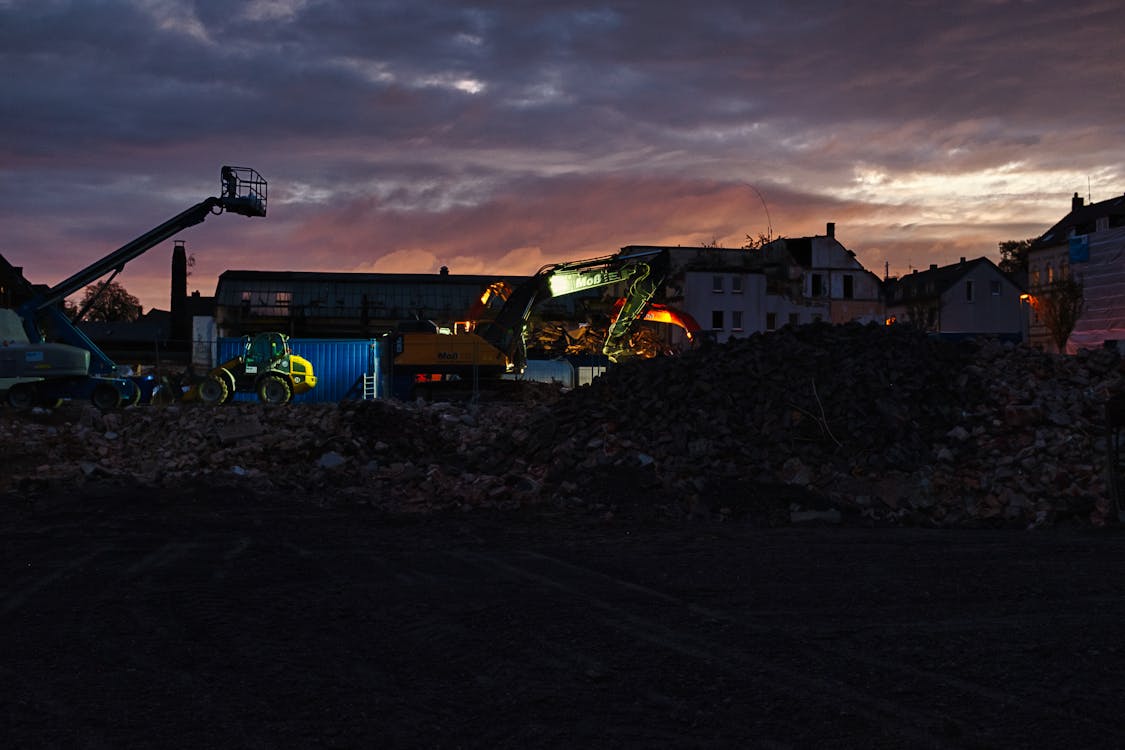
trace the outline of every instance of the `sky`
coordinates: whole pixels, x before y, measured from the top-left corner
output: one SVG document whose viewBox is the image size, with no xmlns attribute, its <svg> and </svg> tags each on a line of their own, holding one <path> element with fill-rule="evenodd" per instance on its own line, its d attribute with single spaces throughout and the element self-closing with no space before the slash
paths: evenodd
<svg viewBox="0 0 1125 750">
<path fill-rule="evenodd" d="M 209 196 L 218 195 L 221 165 L 251 166 L 270 182 L 267 218 L 220 214 L 178 234 L 194 260 L 188 290 L 211 296 L 223 270 L 421 273 L 530 274 L 545 264 L 608 255 L 629 244 L 743 246 L 748 238 L 821 236 L 833 221 L 837 239 L 878 276 L 984 256 L 997 260 L 999 242 L 1036 237 L 1069 212 L 1072 194 L 1098 202 L 1125 192 L 1125 68 L 1119 51 L 1125 23 L 1119 0 L 892 0 L 496 1 L 400 0 L 0 0 L 0 252 L 32 282 L 53 285 Z M 116 279 L 148 308 L 169 308 L 171 240 L 133 260 Z"/>
</svg>

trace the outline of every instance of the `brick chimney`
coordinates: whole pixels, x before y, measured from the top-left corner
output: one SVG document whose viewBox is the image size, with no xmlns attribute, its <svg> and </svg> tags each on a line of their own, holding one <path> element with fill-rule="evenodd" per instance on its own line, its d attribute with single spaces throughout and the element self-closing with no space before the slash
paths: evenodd
<svg viewBox="0 0 1125 750">
<path fill-rule="evenodd" d="M 829 238 L 835 238 L 835 222 L 828 222 L 826 228 L 826 233 Z"/>
<path fill-rule="evenodd" d="M 177 343 L 189 341 L 191 324 L 186 304 L 187 296 L 187 257 L 185 243 L 181 240 L 176 240 L 173 251 L 171 269 L 171 296 L 170 300 L 171 322 L 170 339 Z"/>
<path fill-rule="evenodd" d="M 1072 198 L 1072 212 L 1081 209 L 1084 205 L 1084 199 L 1076 192 Z"/>
</svg>

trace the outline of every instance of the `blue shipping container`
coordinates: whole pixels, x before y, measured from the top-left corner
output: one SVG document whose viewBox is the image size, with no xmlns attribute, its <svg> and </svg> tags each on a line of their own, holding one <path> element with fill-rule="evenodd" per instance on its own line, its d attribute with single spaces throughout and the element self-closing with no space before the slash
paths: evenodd
<svg viewBox="0 0 1125 750">
<path fill-rule="evenodd" d="M 383 397 L 381 375 L 379 368 L 382 343 L 374 339 L 345 340 L 327 339 L 290 339 L 289 343 L 293 353 L 310 361 L 317 378 L 317 386 L 310 391 L 295 397 L 293 403 L 338 402 L 343 400 L 350 394 L 354 395 L 362 393 L 362 378 L 365 374 L 374 375 L 379 386 L 376 396 Z M 242 353 L 242 338 L 219 338 L 217 348 L 218 364 Z M 256 401 L 256 395 L 252 393 L 239 393 L 234 396 L 237 401 Z"/>
</svg>

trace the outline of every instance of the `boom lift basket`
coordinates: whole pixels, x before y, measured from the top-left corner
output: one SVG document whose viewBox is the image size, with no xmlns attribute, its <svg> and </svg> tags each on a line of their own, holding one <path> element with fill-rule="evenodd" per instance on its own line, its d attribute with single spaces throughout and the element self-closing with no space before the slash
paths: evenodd
<svg viewBox="0 0 1125 750">
<path fill-rule="evenodd" d="M 250 217 L 265 217 L 266 211 L 268 186 L 264 178 L 255 169 L 244 167 L 224 166 L 221 171 L 221 202 L 224 210 Z"/>
</svg>

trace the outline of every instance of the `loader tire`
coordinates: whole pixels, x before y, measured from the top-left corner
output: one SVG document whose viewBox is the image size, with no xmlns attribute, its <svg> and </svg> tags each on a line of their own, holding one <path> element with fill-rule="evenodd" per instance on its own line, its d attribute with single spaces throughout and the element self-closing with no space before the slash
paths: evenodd
<svg viewBox="0 0 1125 750">
<path fill-rule="evenodd" d="M 94 387 L 91 396 L 92 403 L 101 411 L 109 411 L 118 408 L 121 404 L 122 400 L 116 388 L 112 385 L 106 383 L 102 383 Z"/>
<path fill-rule="evenodd" d="M 220 375 L 210 375 L 199 384 L 198 389 L 199 398 L 204 403 L 210 405 L 219 405 L 224 403 L 231 397 L 230 389 L 225 378 Z"/>
<path fill-rule="evenodd" d="M 37 395 L 35 386 L 26 384 L 18 384 L 13 386 L 8 390 L 7 397 L 8 404 L 14 409 L 22 411 L 29 409 L 35 405 L 37 400 Z"/>
<path fill-rule="evenodd" d="M 269 404 L 286 404 L 291 400 L 292 390 L 288 381 L 278 375 L 268 375 L 258 382 L 257 393 L 260 401 Z"/>
</svg>

